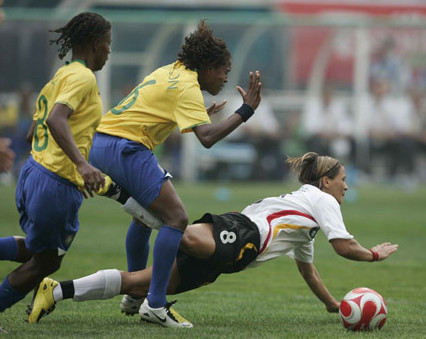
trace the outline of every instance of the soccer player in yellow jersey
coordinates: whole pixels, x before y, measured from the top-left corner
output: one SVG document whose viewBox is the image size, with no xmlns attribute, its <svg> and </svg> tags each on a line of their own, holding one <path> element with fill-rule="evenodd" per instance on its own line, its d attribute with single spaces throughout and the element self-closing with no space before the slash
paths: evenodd
<svg viewBox="0 0 426 339">
<path fill-rule="evenodd" d="M 177 126 L 182 133 L 194 132 L 203 146 L 209 148 L 222 139 L 251 117 L 261 100 L 260 72 L 250 73 L 250 80 L 247 91 L 238 86 L 237 88 L 242 98 L 242 106 L 225 120 L 212 125 L 208 116 L 212 111 L 223 108 L 223 104 L 206 109 L 203 101 L 202 90 L 214 95 L 218 94 L 226 83 L 231 67 L 231 55 L 224 41 L 215 37 L 209 27 L 202 20 L 197 29 L 186 37 L 177 61 L 156 70 L 145 78 L 129 95 L 103 117 L 95 135 L 90 155 L 90 162 L 109 176 L 122 187 L 141 205 L 159 218 L 162 222 L 153 248 L 153 273 L 149 293 L 143 304 L 141 299 L 134 304 L 131 296 L 125 296 L 122 302 L 122 310 L 126 313 L 126 304 L 130 303 L 139 310 L 143 320 L 160 324 L 167 327 L 192 327 L 191 323 L 181 317 L 167 304 L 166 293 L 171 270 L 184 231 L 188 223 L 187 213 L 181 200 L 169 180 L 170 175 L 160 167 L 153 152 L 156 146 L 164 142 Z M 145 268 L 149 250 L 149 239 L 151 230 L 134 219 L 129 228 L 126 243 L 129 272 Z"/>
<path fill-rule="evenodd" d="M 106 183 L 103 173 L 88 163 L 88 158 L 93 136 L 102 116 L 102 105 L 94 72 L 102 69 L 110 54 L 111 34 L 111 24 L 100 15 L 93 13 L 81 13 L 73 18 L 63 27 L 53 31 L 60 34 L 59 39 L 50 41 L 59 45 L 59 55 L 61 59 L 72 49 L 71 61 L 62 66 L 40 92 L 37 101 L 33 124 L 32 152 L 30 157 L 22 167 L 16 189 L 16 202 L 20 217 L 21 228 L 26 233 L 26 237 L 8 237 L 0 239 L 0 259 L 23 263 L 8 275 L 0 286 L 0 313 L 22 299 L 41 282 L 43 278 L 59 269 L 63 257 L 70 246 L 79 228 L 78 212 L 83 198 L 82 192 L 87 191 L 91 195 Z"/>
</svg>

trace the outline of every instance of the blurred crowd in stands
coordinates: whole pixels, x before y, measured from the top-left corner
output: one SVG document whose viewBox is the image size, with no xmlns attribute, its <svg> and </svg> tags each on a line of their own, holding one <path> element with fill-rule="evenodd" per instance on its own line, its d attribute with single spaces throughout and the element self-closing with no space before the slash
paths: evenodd
<svg viewBox="0 0 426 339">
<path fill-rule="evenodd" d="M 358 123 L 354 110 L 356 106 L 353 101 L 345 100 L 340 96 L 336 95 L 336 89 L 328 84 L 324 85 L 321 95 L 306 100 L 302 118 L 302 127 L 304 131 L 305 144 L 308 149 L 323 154 L 329 154 L 356 166 L 361 172 L 370 178 L 409 184 L 426 178 L 425 162 L 426 156 L 426 108 L 425 104 L 426 92 L 425 74 L 412 71 L 404 61 L 394 50 L 393 38 L 388 37 L 372 55 L 369 71 L 369 92 L 358 108 L 358 112 L 362 117 L 361 126 L 363 131 L 356 130 Z M 366 147 L 361 152 L 356 147 Z"/>
<path fill-rule="evenodd" d="M 277 114 L 265 95 L 255 115 L 250 120 L 226 140 L 226 146 L 218 152 L 226 152 L 228 146 L 236 150 L 236 154 L 245 155 L 245 165 L 238 164 L 238 156 L 233 157 L 233 164 L 226 163 L 221 157 L 208 168 L 200 166 L 201 170 L 206 172 L 198 177 L 202 179 L 217 179 L 223 177 L 223 172 L 228 173 L 228 179 L 261 180 L 285 180 L 288 173 L 283 163 L 287 155 L 296 156 L 309 150 L 339 158 L 350 168 L 356 169 L 363 177 L 373 180 L 400 181 L 426 181 L 426 75 L 410 70 L 406 63 L 393 52 L 393 39 L 388 39 L 372 54 L 369 72 L 369 92 L 360 108 L 365 120 L 361 134 L 365 136 L 360 141 L 359 122 L 356 118 L 353 96 L 330 83 L 323 84 L 320 94 L 306 96 L 300 109 Z M 35 96 L 39 89 L 34 89 L 30 83 L 24 83 L 14 100 L 0 94 L 0 137 L 12 139 L 11 148 L 16 154 L 13 170 L 8 174 L 15 177 L 30 151 L 30 147 L 24 139 L 31 122 L 36 100 Z M 178 180 L 181 176 L 182 152 L 182 141 L 179 133 L 174 133 L 162 148 L 157 151 L 163 164 Z M 227 98 L 229 109 L 240 107 L 240 103 L 231 98 Z M 361 153 L 358 147 L 364 147 Z M 209 153 L 213 159 L 215 153 Z M 247 165 L 247 157 L 251 160 Z"/>
</svg>

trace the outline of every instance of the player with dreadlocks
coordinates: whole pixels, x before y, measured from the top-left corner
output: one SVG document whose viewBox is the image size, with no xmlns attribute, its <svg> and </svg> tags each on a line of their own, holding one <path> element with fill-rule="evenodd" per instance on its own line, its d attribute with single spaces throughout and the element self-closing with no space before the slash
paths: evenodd
<svg viewBox="0 0 426 339">
<path fill-rule="evenodd" d="M 247 92 L 238 86 L 237 88 L 244 104 L 225 120 L 212 125 L 208 115 L 224 108 L 225 102 L 205 109 L 202 90 L 216 96 L 226 83 L 231 67 L 231 56 L 224 41 L 214 36 L 205 22 L 201 21 L 196 30 L 186 37 L 177 61 L 156 70 L 145 78 L 129 95 L 103 117 L 95 135 L 90 155 L 91 163 L 109 176 L 122 187 L 141 205 L 159 218 L 162 223 L 153 248 L 153 267 L 152 278 L 147 298 L 138 300 L 126 295 L 121 302 L 121 310 L 126 313 L 134 313 L 138 311 L 143 320 L 169 327 L 192 327 L 191 323 L 179 315 L 165 299 L 171 271 L 181 239 L 188 223 L 187 211 L 170 181 L 170 174 L 160 167 L 153 152 L 156 146 L 163 143 L 177 126 L 182 133 L 193 132 L 204 147 L 209 148 L 225 137 L 243 123 L 248 120 L 260 103 L 260 74 L 251 72 Z M 129 272 L 141 270 L 146 267 L 149 250 L 149 239 L 152 230 L 136 219 L 132 220 L 125 240 Z M 105 278 L 114 285 L 120 276 L 114 273 Z M 49 310 L 40 306 L 33 313 L 36 318 Z M 46 286 L 47 296 L 55 286 Z"/>
<path fill-rule="evenodd" d="M 27 237 L 12 237 L 0 238 L 0 260 L 10 260 L 23 264 L 6 276 L 0 287 L 0 313 L 23 298 L 41 282 L 44 277 L 58 270 L 64 255 L 70 246 L 79 228 L 78 211 L 86 191 L 90 196 L 105 185 L 105 177 L 102 172 L 88 163 L 89 152 L 94 134 L 102 116 L 102 104 L 94 72 L 102 69 L 110 54 L 111 34 L 111 24 L 100 15 L 93 13 L 81 13 L 73 18 L 63 27 L 52 31 L 60 34 L 59 38 L 50 42 L 59 45 L 59 58 L 61 59 L 71 50 L 71 61 L 59 68 L 53 78 L 44 86 L 38 97 L 32 127 L 28 135 L 32 141 L 32 150 L 30 156 L 21 169 L 16 190 L 16 202 L 20 217 L 20 225 Z M 29 322 L 37 321 L 30 317 Z"/>
</svg>

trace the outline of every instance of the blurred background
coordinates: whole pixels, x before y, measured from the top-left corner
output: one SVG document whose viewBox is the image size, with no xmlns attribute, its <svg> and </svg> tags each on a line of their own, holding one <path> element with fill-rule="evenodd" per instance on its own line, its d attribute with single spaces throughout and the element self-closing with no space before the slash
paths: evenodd
<svg viewBox="0 0 426 339">
<path fill-rule="evenodd" d="M 0 136 L 12 138 L 16 157 L 14 171 L 0 176 L 0 184 L 14 184 L 20 168 L 31 150 L 25 141 L 25 135 L 30 125 L 38 93 L 62 63 L 57 56 L 56 46 L 49 46 L 49 41 L 54 35 L 48 30 L 60 27 L 78 12 L 95 10 L 113 23 L 112 53 L 106 66 L 97 75 L 105 112 L 122 99 L 154 69 L 175 61 L 185 35 L 193 30 L 201 19 L 206 19 L 215 35 L 225 40 L 232 54 L 232 70 L 227 86 L 217 97 L 205 96 L 206 105 L 227 100 L 227 108 L 216 119 L 224 119 L 242 104 L 235 85 L 246 87 L 250 71 L 260 70 L 263 89 L 262 102 L 252 119 L 229 137 L 209 150 L 202 149 L 191 134 L 181 137 L 177 131 L 156 152 L 162 165 L 171 172 L 177 181 L 285 181 L 290 177 L 284 162 L 286 156 L 298 156 L 309 150 L 338 158 L 345 163 L 350 185 L 367 185 L 372 182 L 394 185 L 410 192 L 426 182 L 426 1 L 302 0 L 50 0 L 0 0 L 3 4 L 3 22 L 0 27 Z"/>
</svg>

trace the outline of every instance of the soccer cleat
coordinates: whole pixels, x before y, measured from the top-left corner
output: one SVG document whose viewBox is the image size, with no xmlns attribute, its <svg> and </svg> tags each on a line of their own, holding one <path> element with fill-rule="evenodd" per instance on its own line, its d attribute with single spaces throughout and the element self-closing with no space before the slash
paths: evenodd
<svg viewBox="0 0 426 339">
<path fill-rule="evenodd" d="M 96 193 L 101 196 L 107 197 L 117 201 L 121 203 L 122 204 L 126 203 L 130 196 L 127 192 L 126 190 L 125 190 L 111 179 L 108 175 L 105 175 L 105 185 L 99 189 Z"/>
<path fill-rule="evenodd" d="M 31 303 L 28 307 L 27 311 L 28 317 L 28 323 L 33 324 L 39 322 L 42 317 L 48 314 L 54 310 L 55 306 L 55 302 L 53 298 L 53 290 L 58 284 L 58 282 L 50 278 L 44 278 L 42 282 L 35 288 L 33 298 Z"/>
<path fill-rule="evenodd" d="M 133 316 L 133 315 L 138 313 L 139 309 L 142 304 L 144 300 L 144 298 L 138 299 L 136 299 L 128 295 L 124 295 L 120 303 L 120 308 L 122 313 Z"/>
<path fill-rule="evenodd" d="M 193 324 L 181 316 L 171 307 L 176 301 L 176 300 L 170 303 L 167 303 L 164 307 L 158 308 L 151 308 L 148 303 L 146 298 L 139 310 L 139 314 L 142 320 L 153 323 L 172 328 L 192 328 Z"/>
</svg>

